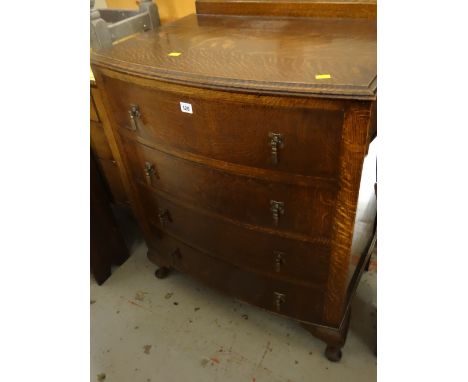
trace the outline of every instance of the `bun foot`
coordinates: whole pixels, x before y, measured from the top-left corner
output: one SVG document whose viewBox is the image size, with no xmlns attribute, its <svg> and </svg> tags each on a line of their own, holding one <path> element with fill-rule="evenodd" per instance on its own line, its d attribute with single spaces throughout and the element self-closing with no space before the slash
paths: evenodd
<svg viewBox="0 0 468 382">
<path fill-rule="evenodd" d="M 327 344 L 325 351 L 325 355 L 328 360 L 332 362 L 339 362 L 342 357 L 342 353 L 341 349 L 344 347 L 349 327 L 350 315 L 350 310 L 348 309 L 345 313 L 343 320 L 339 328 L 331 328 L 309 324 L 302 323 L 305 329 L 309 331 L 313 335 L 317 338 L 323 341 Z"/>
<path fill-rule="evenodd" d="M 161 267 L 155 271 L 155 274 L 156 278 L 161 279 L 163 279 L 167 277 L 170 272 L 170 269 L 166 267 Z"/>
<path fill-rule="evenodd" d="M 342 353 L 340 348 L 332 346 L 327 346 L 325 351 L 325 355 L 328 360 L 332 362 L 338 362 L 340 361 L 342 357 Z"/>
</svg>

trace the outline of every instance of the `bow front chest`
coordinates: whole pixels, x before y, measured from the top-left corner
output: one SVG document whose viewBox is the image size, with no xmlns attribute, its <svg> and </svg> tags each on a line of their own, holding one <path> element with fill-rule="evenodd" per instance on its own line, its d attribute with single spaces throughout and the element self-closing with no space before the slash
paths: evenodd
<svg viewBox="0 0 468 382">
<path fill-rule="evenodd" d="M 134 210 L 148 243 L 148 258 L 160 267 L 155 274 L 162 279 L 172 268 L 185 273 L 232 296 L 270 311 L 298 320 L 312 333 L 326 342 L 328 359 L 339 360 L 349 321 L 349 304 L 366 256 L 355 266 L 350 262 L 362 166 L 371 140 L 375 132 L 374 113 L 376 97 L 376 20 L 365 18 L 342 19 L 315 17 L 205 15 L 197 14 L 135 37 L 106 50 L 92 53 L 92 66 L 107 112 L 103 122 L 111 139 L 111 148 L 118 163 Z"/>
</svg>

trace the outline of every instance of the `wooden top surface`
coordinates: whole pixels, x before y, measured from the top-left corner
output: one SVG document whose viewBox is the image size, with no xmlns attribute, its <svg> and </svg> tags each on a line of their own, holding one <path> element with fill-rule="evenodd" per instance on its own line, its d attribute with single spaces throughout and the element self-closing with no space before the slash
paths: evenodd
<svg viewBox="0 0 468 382">
<path fill-rule="evenodd" d="M 155 30 L 141 34 L 132 39 L 114 46 L 110 49 L 92 53 L 92 63 L 127 73 L 160 80 L 210 88 L 268 94 L 280 94 L 365 99 L 375 99 L 376 87 L 376 21 L 367 19 L 300 18 L 238 16 L 191 15 Z"/>
</svg>

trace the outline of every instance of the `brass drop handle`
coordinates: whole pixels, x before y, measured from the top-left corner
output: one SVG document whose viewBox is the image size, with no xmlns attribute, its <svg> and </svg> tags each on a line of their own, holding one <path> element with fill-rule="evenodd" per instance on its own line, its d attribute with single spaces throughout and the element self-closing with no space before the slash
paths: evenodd
<svg viewBox="0 0 468 382">
<path fill-rule="evenodd" d="M 145 162 L 144 170 L 145 174 L 146 182 L 148 185 L 151 185 L 151 179 L 153 175 L 156 175 L 156 171 L 154 166 L 149 162 Z"/>
<path fill-rule="evenodd" d="M 285 208 L 284 207 L 284 202 L 274 201 L 275 200 L 270 200 L 270 209 L 272 213 L 273 222 L 275 226 L 277 226 L 279 222 L 279 217 L 280 215 L 284 215 Z"/>
<path fill-rule="evenodd" d="M 159 208 L 158 212 L 158 216 L 161 226 L 164 227 L 167 223 L 172 221 L 170 214 L 168 209 Z"/>
<path fill-rule="evenodd" d="M 130 120 L 130 127 L 128 127 L 131 131 L 135 131 L 138 129 L 139 125 L 140 118 L 141 114 L 138 105 L 131 105 L 130 108 L 129 112 Z"/>
<path fill-rule="evenodd" d="M 285 262 L 285 261 L 284 257 L 285 253 L 280 251 L 273 251 L 273 252 L 275 256 L 275 268 L 276 272 L 280 272 L 281 271 L 281 267 Z"/>
<path fill-rule="evenodd" d="M 286 295 L 282 293 L 276 292 L 274 292 L 274 301 L 276 308 L 277 311 L 279 312 L 281 309 L 282 303 L 283 305 L 286 301 Z"/>
<path fill-rule="evenodd" d="M 279 149 L 284 147 L 284 139 L 282 135 L 283 134 L 270 132 L 268 133 L 269 143 L 269 144 L 271 148 L 271 160 L 272 164 L 277 165 L 278 163 L 278 151 Z"/>
</svg>

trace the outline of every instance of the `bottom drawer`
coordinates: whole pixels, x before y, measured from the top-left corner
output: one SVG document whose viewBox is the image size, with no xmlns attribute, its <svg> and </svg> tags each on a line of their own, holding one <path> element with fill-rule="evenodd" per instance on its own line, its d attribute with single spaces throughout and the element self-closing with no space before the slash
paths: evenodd
<svg viewBox="0 0 468 382">
<path fill-rule="evenodd" d="M 301 321 L 313 323 L 320 323 L 322 317 L 323 291 L 322 287 L 308 287 L 270 278 L 246 271 L 214 258 L 183 243 L 159 231 L 160 237 L 150 244 L 149 258 L 157 265 L 171 267 L 196 278 L 208 285 L 224 292 L 230 296 L 273 312 L 279 314 L 294 318 Z"/>
</svg>

